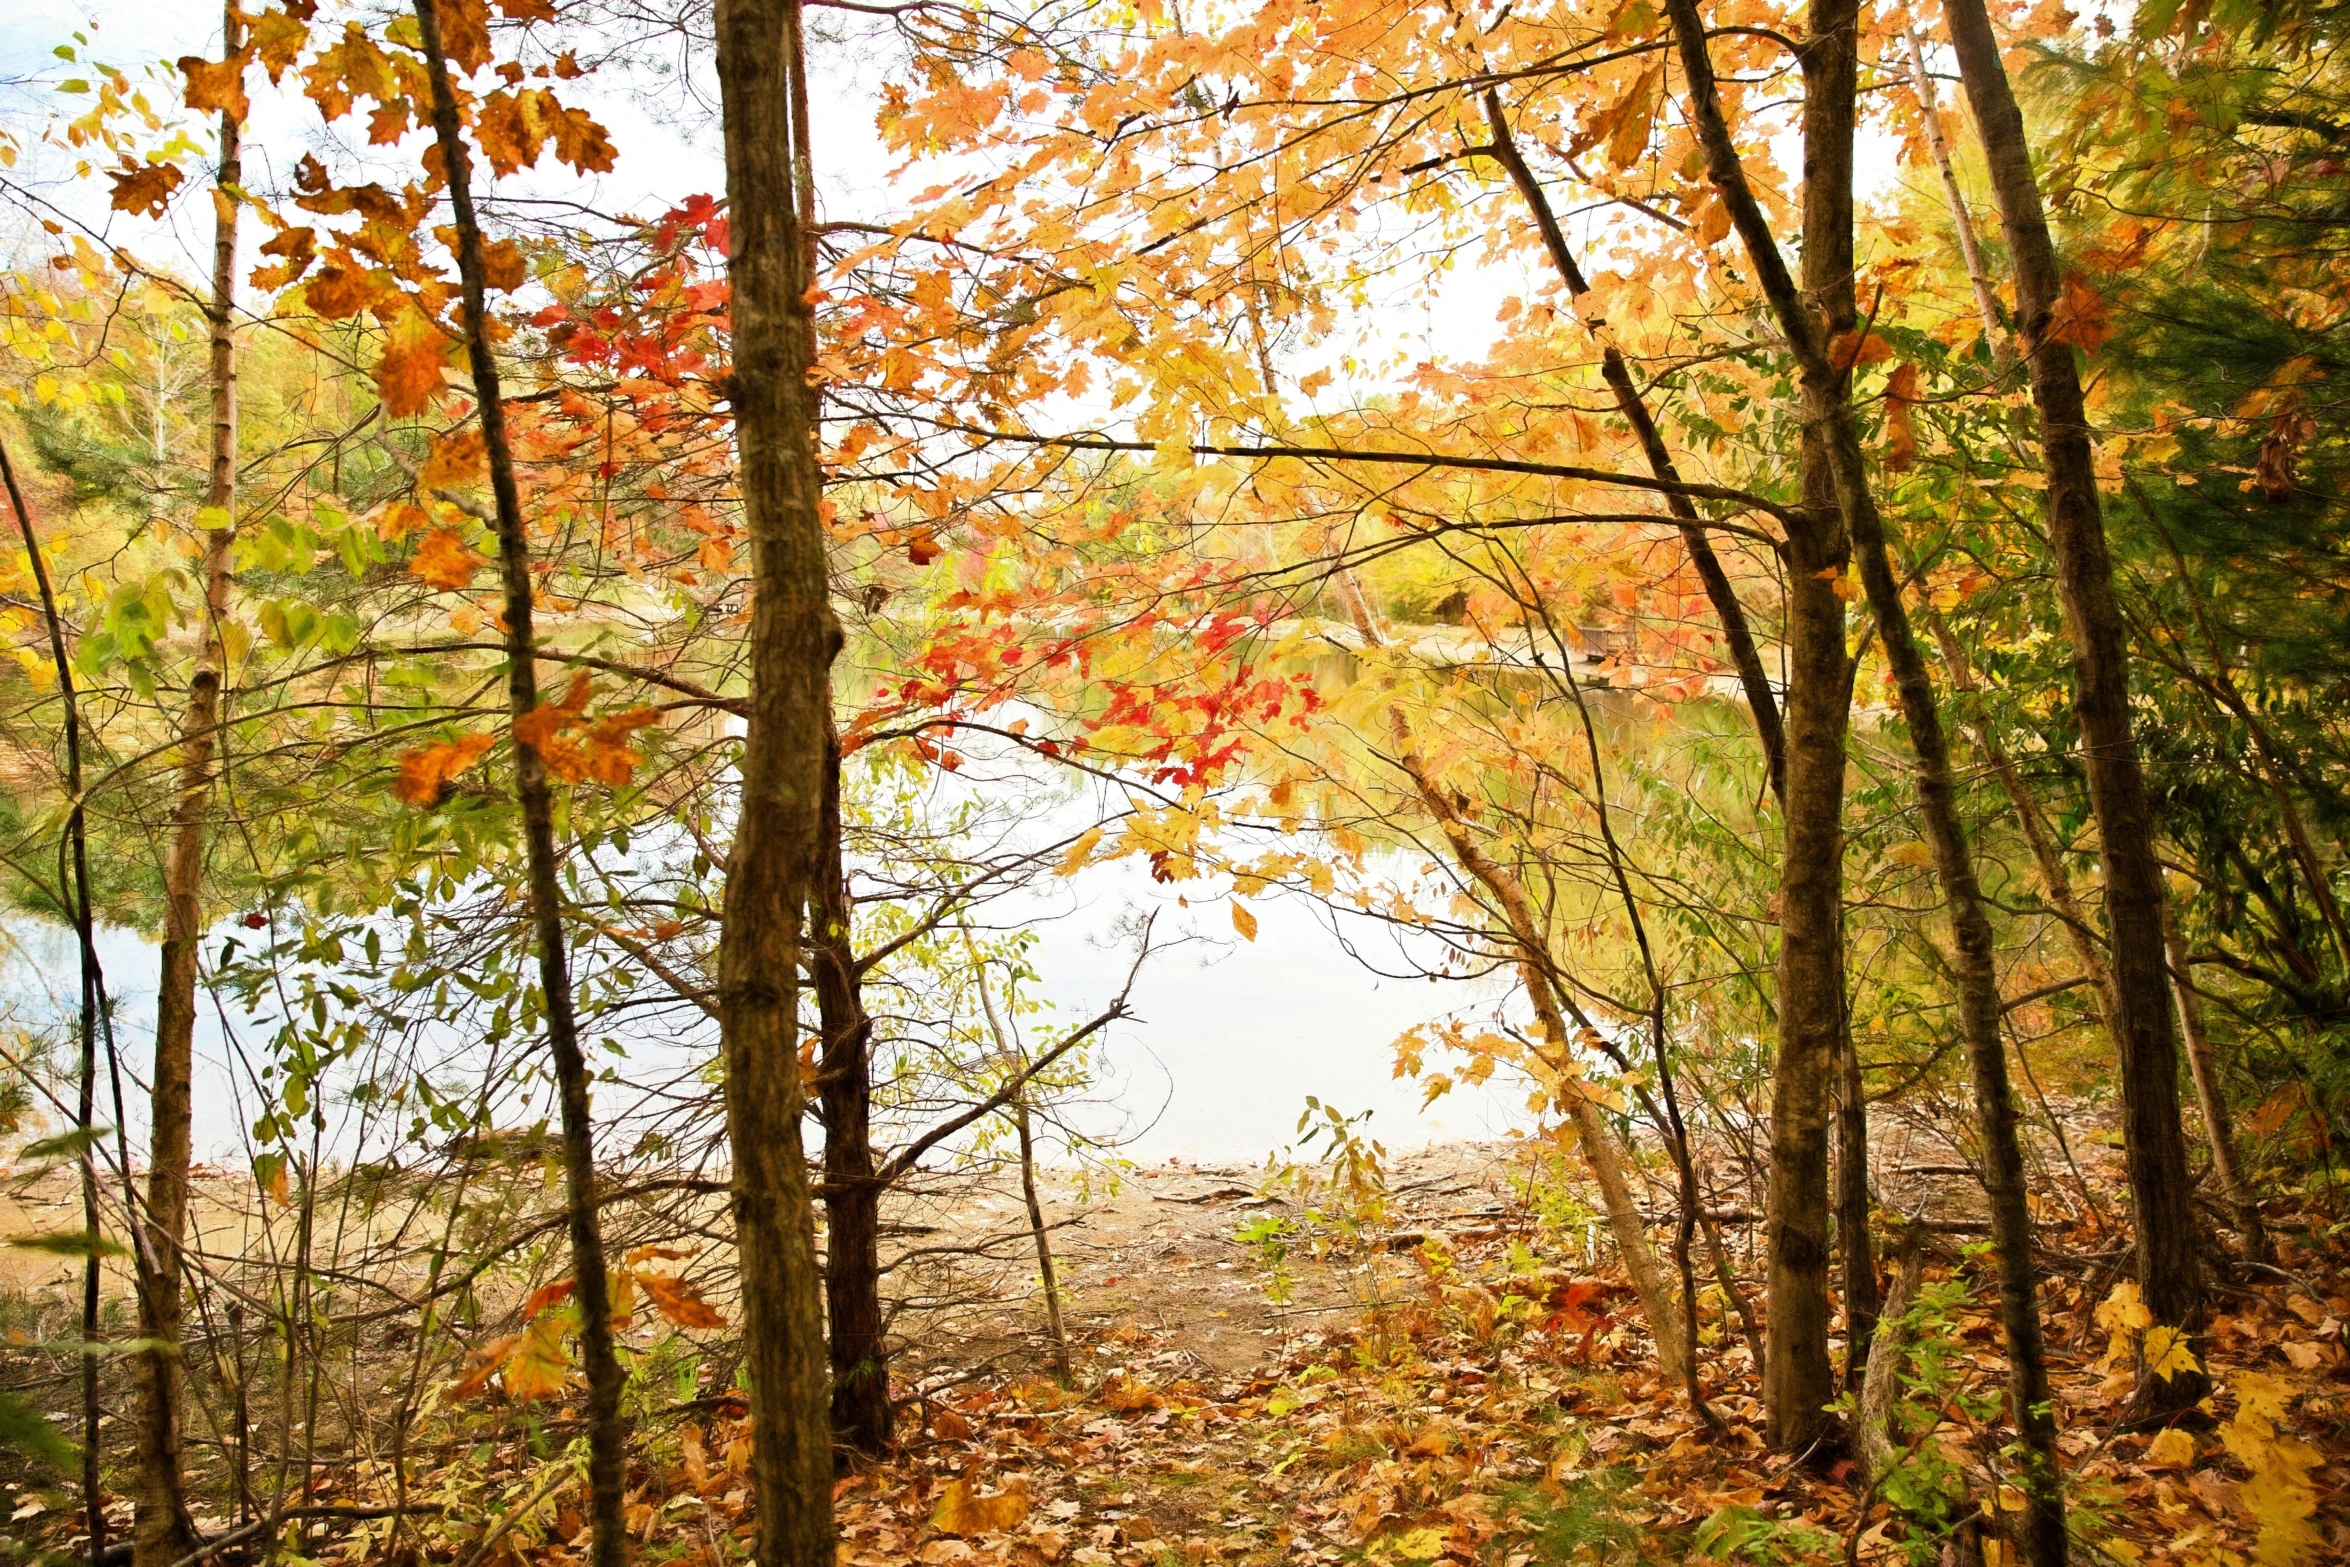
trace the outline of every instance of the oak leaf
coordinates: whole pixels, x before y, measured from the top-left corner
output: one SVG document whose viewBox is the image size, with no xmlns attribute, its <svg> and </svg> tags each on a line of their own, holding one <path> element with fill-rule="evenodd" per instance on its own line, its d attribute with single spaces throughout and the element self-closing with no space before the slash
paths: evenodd
<svg viewBox="0 0 2350 1567">
<path fill-rule="evenodd" d="M 416 549 L 409 562 L 409 571 L 432 587 L 446 591 L 461 590 L 470 584 L 475 574 L 487 562 L 467 545 L 455 529 L 446 526 L 435 528 Z"/>
</svg>

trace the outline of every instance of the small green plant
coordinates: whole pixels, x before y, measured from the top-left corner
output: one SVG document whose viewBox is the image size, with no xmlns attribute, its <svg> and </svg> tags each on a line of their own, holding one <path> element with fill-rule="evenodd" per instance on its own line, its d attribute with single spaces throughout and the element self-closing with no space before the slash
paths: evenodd
<svg viewBox="0 0 2350 1567">
<path fill-rule="evenodd" d="M 1296 1226 L 1290 1220 L 1267 1214 L 1251 1218 L 1234 1233 L 1234 1241 L 1254 1252 L 1259 1263 L 1267 1272 L 1266 1297 L 1275 1305 L 1288 1305 L 1294 1296 L 1295 1276 L 1288 1263 L 1291 1241 Z"/>
<path fill-rule="evenodd" d="M 1644 1512 L 1636 1483 L 1627 1470 L 1611 1468 L 1573 1477 L 1567 1481 L 1513 1486 L 1501 1492 L 1500 1510 L 1517 1531 L 1524 1531 L 1533 1562 L 1541 1567 L 1565 1567 L 1570 1564 L 1642 1562 L 1644 1534 L 1635 1517 Z"/>
<path fill-rule="evenodd" d="M 1693 1541 L 1695 1555 L 1725 1562 L 1745 1562 L 1760 1567 L 1790 1567 L 1794 1564 L 1826 1559 L 1838 1550 L 1839 1542 L 1833 1534 L 1801 1519 L 1779 1519 L 1765 1516 L 1751 1507 L 1735 1504 L 1719 1509 L 1698 1526 Z"/>
</svg>

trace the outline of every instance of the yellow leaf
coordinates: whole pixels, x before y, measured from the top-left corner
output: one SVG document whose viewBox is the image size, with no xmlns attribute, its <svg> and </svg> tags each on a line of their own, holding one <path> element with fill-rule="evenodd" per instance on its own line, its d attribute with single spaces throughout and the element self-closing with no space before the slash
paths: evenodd
<svg viewBox="0 0 2350 1567">
<path fill-rule="evenodd" d="M 2199 1371 L 2201 1367 L 2190 1346 L 2188 1336 L 2183 1329 L 2163 1325 L 2150 1328 L 2145 1335 L 2144 1352 L 2148 1373 L 2167 1381 L 2180 1374 Z"/>
<path fill-rule="evenodd" d="M 1010 1530 L 1024 1521 L 1030 1508 L 1026 1480 L 1016 1477 L 1004 1490 L 990 1497 L 977 1496 L 968 1478 L 958 1478 L 945 1488 L 930 1518 L 931 1526 L 944 1533 L 967 1536 Z"/>
<path fill-rule="evenodd" d="M 1231 918 L 1235 929 L 1244 939 L 1252 942 L 1257 938 L 1258 922 L 1254 915 L 1241 904 L 1236 902 L 1231 905 Z"/>
<path fill-rule="evenodd" d="M 2196 1455 L 2195 1444 L 2191 1434 L 2174 1426 L 2164 1430 L 2157 1435 L 2149 1446 L 2144 1460 L 2151 1466 L 2169 1468 L 2186 1468 L 2192 1466 Z"/>
<path fill-rule="evenodd" d="M 542 1313 L 530 1323 L 503 1368 L 506 1390 L 513 1398 L 527 1400 L 555 1397 L 561 1392 L 570 1364 L 565 1339 L 576 1313 L 575 1307 Z"/>
<path fill-rule="evenodd" d="M 1088 861 L 1092 853 L 1104 838 L 1104 830 L 1097 826 L 1089 829 L 1075 840 L 1064 855 L 1055 873 L 1063 877 L 1075 875 Z"/>
</svg>

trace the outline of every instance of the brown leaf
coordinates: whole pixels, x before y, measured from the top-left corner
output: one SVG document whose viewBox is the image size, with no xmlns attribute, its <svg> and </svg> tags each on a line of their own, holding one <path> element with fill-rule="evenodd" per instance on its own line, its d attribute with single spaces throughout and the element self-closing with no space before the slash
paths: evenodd
<svg viewBox="0 0 2350 1567">
<path fill-rule="evenodd" d="M 720 1329 L 726 1327 L 726 1319 L 703 1299 L 698 1286 L 671 1275 L 640 1272 L 635 1276 L 661 1317 L 681 1328 L 700 1331 Z"/>
<path fill-rule="evenodd" d="M 1915 466 L 1918 450 L 1914 419 L 1919 371 L 1915 363 L 1905 362 L 1896 367 L 1888 379 L 1886 391 L 1888 444 L 1884 467 L 1893 472 L 1906 472 Z"/>
<path fill-rule="evenodd" d="M 182 57 L 177 63 L 187 82 L 184 100 L 190 109 L 205 114 L 220 114 L 241 125 L 250 113 L 250 103 L 243 85 L 244 70 L 251 58 L 251 50 L 243 50 L 229 60 L 216 62 L 197 56 Z"/>
<path fill-rule="evenodd" d="M 1884 339 L 1873 332 L 1863 332 L 1856 328 L 1848 328 L 1832 336 L 1827 348 L 1831 367 L 1839 375 L 1857 366 L 1880 362 L 1893 356 L 1893 348 Z"/>
<path fill-rule="evenodd" d="M 484 244 L 483 251 L 485 286 L 495 290 L 510 292 L 520 288 L 527 279 L 527 259 L 519 244 L 511 238 L 503 238 Z"/>
<path fill-rule="evenodd" d="M 433 438 L 429 455 L 419 472 L 418 483 L 429 489 L 445 489 L 478 483 L 484 474 L 485 441 L 479 426 L 469 424 L 453 434 Z"/>
<path fill-rule="evenodd" d="M 433 0 L 433 9 L 439 24 L 442 48 L 449 62 L 463 72 L 470 73 L 487 64 L 491 56 L 487 8 L 480 0 Z"/>
<path fill-rule="evenodd" d="M 909 561 L 916 567 L 926 566 L 937 559 L 943 552 L 942 547 L 932 534 L 925 532 L 916 535 L 907 541 L 906 550 Z"/>
<path fill-rule="evenodd" d="M 287 286 L 301 279 L 315 259 L 316 231 L 310 227 L 294 226 L 283 230 L 260 246 L 261 254 L 280 258 L 276 265 L 257 267 L 250 276 L 253 287 L 269 290 Z"/>
<path fill-rule="evenodd" d="M 178 166 L 168 163 L 136 163 L 126 157 L 122 168 L 106 172 L 113 185 L 111 204 L 114 210 L 151 217 L 160 215 L 167 207 L 172 194 L 186 178 Z"/>
<path fill-rule="evenodd" d="M 336 263 L 326 266 L 304 288 L 303 301 L 312 312 L 327 320 L 349 319 L 369 309 L 394 291 L 395 286 L 388 272 Z"/>
<path fill-rule="evenodd" d="M 521 1335 L 510 1335 L 493 1341 L 468 1357 L 465 1373 L 448 1390 L 451 1396 L 458 1398 L 470 1397 L 481 1391 L 492 1377 L 503 1368 L 521 1343 Z"/>
<path fill-rule="evenodd" d="M 604 128 L 585 111 L 561 105 L 551 95 L 542 92 L 558 158 L 580 172 L 609 172 L 615 165 L 616 153 Z"/>
</svg>

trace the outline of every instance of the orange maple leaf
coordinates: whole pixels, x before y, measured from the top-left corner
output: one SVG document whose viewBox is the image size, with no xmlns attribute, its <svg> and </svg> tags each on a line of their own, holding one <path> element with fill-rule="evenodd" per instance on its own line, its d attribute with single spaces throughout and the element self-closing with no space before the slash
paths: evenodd
<svg viewBox="0 0 2350 1567">
<path fill-rule="evenodd" d="M 468 586 L 485 561 L 467 545 L 454 528 L 436 527 L 416 549 L 409 563 L 411 573 L 435 588 L 447 591 L 460 590 Z"/>
<path fill-rule="evenodd" d="M 373 373 L 388 414 L 401 418 L 423 411 L 441 390 L 453 343 L 429 314 L 412 302 L 395 314 L 387 324 L 383 354 Z"/>
<path fill-rule="evenodd" d="M 408 752 L 401 760 L 399 775 L 393 789 L 400 799 L 414 806 L 430 806 L 440 801 L 445 785 L 474 764 L 495 743 L 492 735 L 478 732 Z"/>
<path fill-rule="evenodd" d="M 2106 300 L 2076 273 L 2066 273 L 2061 290 L 2044 332 L 2045 340 L 2068 344 L 2086 353 L 2094 353 L 2112 334 Z"/>
<path fill-rule="evenodd" d="M 1917 400 L 1919 369 L 1914 363 L 1904 362 L 1891 373 L 1886 386 L 1888 446 L 1884 465 L 1889 471 L 1904 472 L 1914 467 L 1919 452 L 1913 415 Z"/>
<path fill-rule="evenodd" d="M 286 286 L 299 280 L 307 271 L 315 258 L 316 231 L 310 227 L 296 226 L 283 230 L 259 247 L 262 254 L 281 258 L 277 264 L 255 268 L 249 280 L 254 287 L 267 290 Z"/>
</svg>

